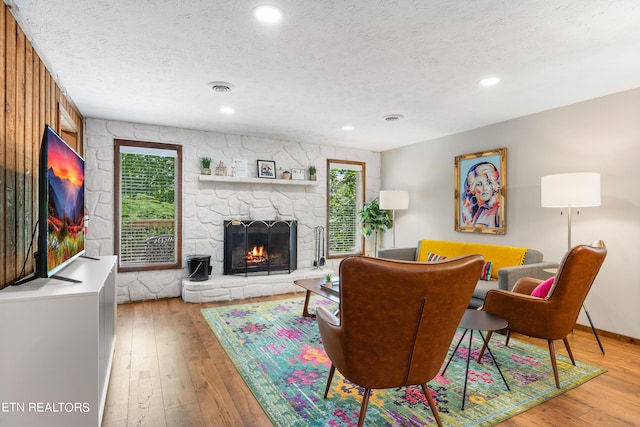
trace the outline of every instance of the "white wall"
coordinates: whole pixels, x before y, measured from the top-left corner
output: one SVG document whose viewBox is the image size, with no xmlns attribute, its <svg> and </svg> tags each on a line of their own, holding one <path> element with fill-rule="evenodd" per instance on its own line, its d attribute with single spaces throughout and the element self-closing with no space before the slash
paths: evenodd
<svg viewBox="0 0 640 427">
<path fill-rule="evenodd" d="M 537 248 L 543 252 L 547 260 L 560 261 L 567 248 L 567 217 L 559 209 L 541 208 L 540 203 L 540 177 L 547 174 L 590 171 L 601 173 L 602 206 L 582 209 L 572 217 L 572 244 L 589 243 L 597 239 L 603 239 L 608 248 L 608 255 L 585 304 L 597 328 L 640 339 L 640 274 L 635 263 L 640 262 L 640 200 L 637 195 L 638 189 L 640 150 L 640 89 L 628 91 L 441 138 L 427 141 L 382 153 L 383 189 L 408 189 L 410 194 L 410 210 L 396 212 L 396 247 L 415 246 L 418 239 L 425 238 L 480 242 Z M 454 156 L 477 152 L 500 147 L 507 147 L 507 165 L 506 236 L 454 232 Z M 577 323 L 588 325 L 588 320 L 582 311 Z M 386 235 L 385 246 L 391 246 L 390 236 Z"/>
<path fill-rule="evenodd" d="M 86 192 L 86 203 L 90 218 L 86 247 L 88 255 L 109 255 L 114 253 L 114 175 L 114 138 L 178 144 L 183 146 L 183 263 L 188 254 L 208 254 L 212 256 L 213 275 L 221 275 L 223 270 L 223 220 L 228 219 L 298 219 L 298 268 L 312 268 L 314 256 L 314 226 L 326 226 L 326 159 L 331 158 L 366 162 L 367 199 L 378 194 L 380 186 L 380 153 L 360 150 L 226 134 L 94 119 L 85 119 Z M 198 158 L 208 156 L 213 159 L 212 166 L 222 159 L 229 167 L 233 158 L 243 158 L 248 160 L 251 176 L 256 176 L 256 159 L 275 160 L 277 169 L 304 168 L 312 164 L 317 167 L 318 185 L 306 187 L 263 184 L 257 185 L 236 184 L 199 181 L 200 169 Z M 185 268 L 181 270 L 169 270 L 127 273 L 120 273 L 118 277 L 118 302 L 181 296 L 181 279 L 187 275 Z M 339 260 L 329 260 L 326 267 L 335 270 Z M 278 293 L 273 289 L 265 289 L 265 294 Z"/>
</svg>

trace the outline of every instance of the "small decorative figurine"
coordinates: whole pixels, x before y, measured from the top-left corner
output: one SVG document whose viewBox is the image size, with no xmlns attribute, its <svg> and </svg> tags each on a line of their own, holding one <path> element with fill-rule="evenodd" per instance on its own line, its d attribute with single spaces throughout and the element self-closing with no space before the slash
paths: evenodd
<svg viewBox="0 0 640 427">
<path fill-rule="evenodd" d="M 226 176 L 227 172 L 227 168 L 223 161 L 221 159 L 219 163 L 216 167 L 215 172 L 216 177 L 217 176 Z"/>
</svg>

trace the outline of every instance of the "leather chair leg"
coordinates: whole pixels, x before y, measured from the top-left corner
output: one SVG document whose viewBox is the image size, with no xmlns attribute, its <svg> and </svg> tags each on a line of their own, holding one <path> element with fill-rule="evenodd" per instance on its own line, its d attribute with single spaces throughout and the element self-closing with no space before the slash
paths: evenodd
<svg viewBox="0 0 640 427">
<path fill-rule="evenodd" d="M 548 344 L 549 348 L 551 362 L 555 379 L 556 386 L 559 390 L 561 388 L 560 386 L 558 370 L 557 365 L 553 340 L 548 340 Z"/>
<path fill-rule="evenodd" d="M 509 347 L 508 346 L 510 338 L 511 332 L 510 330 L 507 330 L 505 342 L 505 346 Z"/>
<path fill-rule="evenodd" d="M 335 366 L 332 364 L 330 368 L 330 372 L 329 373 L 325 391 L 324 394 L 324 398 L 326 399 L 328 395 L 328 392 L 330 388 L 333 376 L 334 376 L 335 370 Z"/>
<path fill-rule="evenodd" d="M 362 427 L 363 426 L 366 413 L 368 406 L 369 398 L 371 393 L 371 389 L 367 388 L 364 393 L 358 421 L 358 427 Z"/>
<path fill-rule="evenodd" d="M 562 339 L 563 340 L 565 347 L 571 360 L 573 365 L 575 366 L 575 360 L 572 354 L 572 352 L 568 341 L 566 337 Z"/>
<path fill-rule="evenodd" d="M 427 385 L 426 384 L 422 384 L 423 393 L 424 393 L 430 408 L 439 427 L 442 427 L 442 423 L 440 419 L 439 413 Z"/>
</svg>

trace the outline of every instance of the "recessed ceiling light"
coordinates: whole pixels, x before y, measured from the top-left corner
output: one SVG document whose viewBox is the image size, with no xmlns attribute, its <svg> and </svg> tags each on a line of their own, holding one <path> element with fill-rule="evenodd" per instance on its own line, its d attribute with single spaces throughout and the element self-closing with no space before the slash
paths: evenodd
<svg viewBox="0 0 640 427">
<path fill-rule="evenodd" d="M 398 121 L 404 117 L 403 115 L 399 114 L 390 114 L 385 116 L 384 115 L 384 120 L 388 122 L 394 122 Z"/>
<path fill-rule="evenodd" d="M 274 6 L 270 5 L 262 5 L 255 8 L 253 12 L 255 17 L 260 21 L 266 23 L 276 23 L 280 22 L 283 16 L 282 10 Z"/>
<path fill-rule="evenodd" d="M 342 130 L 345 131 L 352 131 L 356 128 L 352 125 L 346 125 L 342 127 Z"/>
<path fill-rule="evenodd" d="M 221 107 L 220 110 L 222 113 L 227 114 L 233 114 L 235 111 L 235 109 L 231 107 Z"/>
<path fill-rule="evenodd" d="M 213 81 L 208 84 L 214 92 L 224 93 L 229 92 L 235 87 L 230 83 L 222 81 Z"/>
<path fill-rule="evenodd" d="M 484 87 L 488 87 L 497 85 L 500 81 L 500 78 L 493 76 L 492 76 L 481 79 L 478 84 Z"/>
</svg>

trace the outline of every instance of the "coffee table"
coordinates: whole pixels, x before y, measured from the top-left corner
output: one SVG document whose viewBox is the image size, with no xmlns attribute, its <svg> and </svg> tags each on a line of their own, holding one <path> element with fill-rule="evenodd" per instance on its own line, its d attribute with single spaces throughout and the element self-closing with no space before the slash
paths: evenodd
<svg viewBox="0 0 640 427">
<path fill-rule="evenodd" d="M 339 295 L 333 292 L 325 290 L 320 286 L 325 282 L 325 278 L 310 278 L 308 279 L 302 279 L 294 280 L 294 284 L 301 287 L 306 290 L 305 300 L 302 315 L 305 317 L 310 317 L 314 318 L 315 314 L 309 312 L 308 309 L 309 300 L 312 293 L 319 295 L 339 304 L 340 300 Z"/>
<path fill-rule="evenodd" d="M 466 329 L 458 342 L 441 374 L 444 375 L 451 361 L 467 332 L 469 332 L 469 340 L 464 385 L 462 403 L 461 409 L 464 410 L 467 386 L 473 331 L 478 331 L 483 340 L 484 344 L 492 359 L 505 384 L 506 388 L 510 391 L 510 389 L 505 378 L 502 373 L 499 366 L 490 349 L 487 341 L 481 331 L 496 331 L 504 329 L 508 326 L 508 322 L 503 318 L 493 314 L 481 310 L 471 309 L 467 309 L 464 314 L 459 324 L 460 328 Z"/>
</svg>

